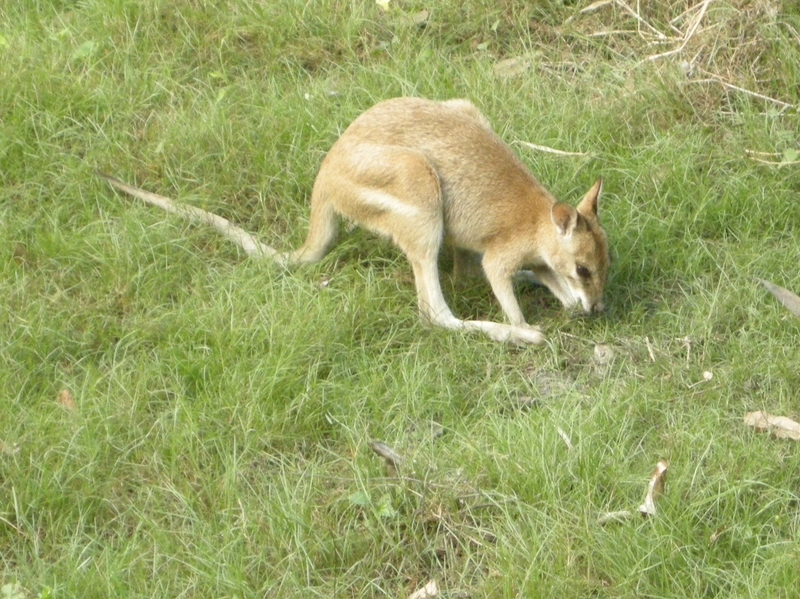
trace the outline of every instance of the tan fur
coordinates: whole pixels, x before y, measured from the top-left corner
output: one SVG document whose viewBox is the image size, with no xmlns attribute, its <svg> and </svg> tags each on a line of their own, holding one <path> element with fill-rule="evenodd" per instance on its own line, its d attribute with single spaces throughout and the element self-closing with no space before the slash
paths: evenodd
<svg viewBox="0 0 800 599">
<path fill-rule="evenodd" d="M 491 129 L 487 119 L 467 100 L 436 102 L 415 98 L 401 98 L 381 102 L 358 117 L 334 144 L 321 165 L 311 196 L 310 228 L 304 246 L 289 254 L 281 254 L 221 218 L 107 178 L 114 186 L 161 207 L 209 223 L 253 254 L 268 256 L 282 264 L 309 263 L 320 261 L 336 237 L 342 216 L 393 240 L 407 256 L 414 273 L 421 315 L 430 322 L 450 329 L 480 330 L 495 340 L 537 344 L 545 341 L 541 333 L 526 324 L 513 290 L 512 277 L 519 271 L 548 287 L 568 309 L 579 304 L 585 312 L 600 312 L 609 263 L 608 244 L 597 217 L 597 205 L 602 185 L 599 179 L 576 208 L 556 201 Z M 437 261 L 443 244 L 456 250 L 456 271 L 464 270 L 471 256 L 480 255 L 483 270 L 510 324 L 460 320 L 453 315 L 442 296 Z"/>
</svg>

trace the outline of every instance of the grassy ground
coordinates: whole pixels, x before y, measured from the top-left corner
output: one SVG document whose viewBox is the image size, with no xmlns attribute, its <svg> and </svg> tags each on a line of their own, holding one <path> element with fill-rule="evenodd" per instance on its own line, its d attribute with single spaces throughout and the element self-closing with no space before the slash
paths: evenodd
<svg viewBox="0 0 800 599">
<path fill-rule="evenodd" d="M 792 0 L 712 0 L 695 30 L 683 0 L 652 1 L 637 21 L 620 2 L 579 14 L 588 1 L 391 0 L 387 12 L 372 2 L 276 0 L 259 1 L 24 1 L 0 3 L 0 328 L 0 563 L 4 597 L 405 597 L 432 578 L 444 597 L 797 597 L 800 589 L 800 459 L 797 445 L 746 430 L 741 415 L 756 408 L 797 418 L 800 413 L 800 323 L 753 280 L 759 276 L 800 291 L 800 164 L 800 33 L 800 11 Z M 353 117 L 380 99 L 404 94 L 472 99 L 505 138 L 591 154 L 589 158 L 558 156 L 514 147 L 556 195 L 574 202 L 599 174 L 606 180 L 602 211 L 615 259 L 603 319 L 569 319 L 541 289 L 520 290 L 524 310 L 550 337 L 545 348 L 512 349 L 477 336 L 430 329 L 418 322 L 409 266 L 391 245 L 360 232 L 349 233 L 321 265 L 291 273 L 246 260 L 217 235 L 120 197 L 91 175 L 94 168 L 225 215 L 279 248 L 297 246 L 305 234 L 308 194 L 323 154 Z M 597 515 L 640 505 L 650 473 L 660 457 L 671 462 L 657 517 L 600 526 Z M 454 286 L 445 278 L 446 293 L 458 315 L 502 318 L 486 284 Z M 405 457 L 397 477 L 368 447 L 380 438 Z M 601 363 L 594 358 L 595 343 L 607 344 L 613 355 Z"/>
</svg>

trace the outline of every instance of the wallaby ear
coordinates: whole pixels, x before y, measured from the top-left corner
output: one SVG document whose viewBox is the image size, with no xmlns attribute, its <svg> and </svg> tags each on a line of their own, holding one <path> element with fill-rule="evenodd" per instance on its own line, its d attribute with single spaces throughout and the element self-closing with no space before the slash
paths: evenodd
<svg viewBox="0 0 800 599">
<path fill-rule="evenodd" d="M 579 204 L 577 210 L 582 214 L 586 216 L 591 216 L 597 219 L 598 213 L 598 204 L 603 184 L 602 178 L 598 178 L 597 180 L 586 194 Z"/>
<path fill-rule="evenodd" d="M 555 203 L 551 209 L 551 217 L 552 221 L 562 236 L 568 236 L 572 234 L 577 224 L 578 213 L 571 205 L 563 203 Z"/>
</svg>

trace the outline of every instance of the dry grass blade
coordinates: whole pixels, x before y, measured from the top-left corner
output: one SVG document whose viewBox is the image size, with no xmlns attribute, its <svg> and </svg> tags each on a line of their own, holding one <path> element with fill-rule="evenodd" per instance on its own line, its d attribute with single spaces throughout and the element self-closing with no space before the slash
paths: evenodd
<svg viewBox="0 0 800 599">
<path fill-rule="evenodd" d="M 688 8 L 678 15 L 670 20 L 670 24 L 675 24 L 685 17 L 689 14 L 695 11 L 699 7 L 703 4 L 699 3 Z"/>
<path fill-rule="evenodd" d="M 666 40 L 670 38 L 651 25 L 641 17 L 639 13 L 634 10 L 622 0 L 615 0 L 615 3 L 635 18 L 640 26 L 643 25 L 653 33 L 654 33 L 657 38 L 661 40 Z"/>
<path fill-rule="evenodd" d="M 579 11 L 579 14 L 587 14 L 595 11 L 605 6 L 612 4 L 614 0 L 596 0 L 596 1 L 585 7 Z"/>
<path fill-rule="evenodd" d="M 645 336 L 645 341 L 649 356 L 652 362 L 655 363 L 656 361 L 652 344 L 648 336 Z"/>
<path fill-rule="evenodd" d="M 564 442 L 568 449 L 568 450 L 572 450 L 573 449 L 573 445 L 569 437 L 561 428 L 557 428 L 557 431 L 559 435 Z"/>
<path fill-rule="evenodd" d="M 789 310 L 796 316 L 800 318 L 800 298 L 792 292 L 769 281 L 762 279 L 756 279 L 773 295 Z"/>
<path fill-rule="evenodd" d="M 759 432 L 769 431 L 777 438 L 786 438 L 794 440 L 800 440 L 800 423 L 797 422 L 787 417 L 779 416 L 774 416 L 765 412 L 760 411 L 756 411 L 745 414 L 743 420 L 745 424 L 752 427 Z"/>
</svg>

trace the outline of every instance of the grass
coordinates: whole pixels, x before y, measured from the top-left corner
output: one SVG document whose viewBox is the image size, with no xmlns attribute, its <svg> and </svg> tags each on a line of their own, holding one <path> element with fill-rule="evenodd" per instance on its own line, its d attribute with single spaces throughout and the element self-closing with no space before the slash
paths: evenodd
<svg viewBox="0 0 800 599">
<path fill-rule="evenodd" d="M 800 462 L 795 445 L 746 430 L 740 418 L 753 409 L 798 418 L 800 323 L 753 280 L 759 276 L 800 291 L 800 165 L 762 165 L 744 150 L 776 153 L 768 160 L 791 162 L 800 140 L 798 111 L 703 79 L 712 77 L 795 106 L 800 105 L 800 12 L 790 0 L 715 0 L 682 53 L 648 62 L 646 57 L 681 45 L 653 45 L 619 4 L 579 14 L 584 2 L 392 1 L 388 13 L 369 2 L 53 1 L 0 3 L 0 294 L 0 411 L 0 580 L 8 597 L 406 597 L 432 577 L 445 597 L 796 597 L 800 586 Z M 93 168 L 225 215 L 279 248 L 297 246 L 305 235 L 308 196 L 318 164 L 343 128 L 370 104 L 400 94 L 471 98 L 504 137 L 592 154 L 588 160 L 514 149 L 556 195 L 574 202 L 599 174 L 606 182 L 601 212 L 615 256 L 603 319 L 569 319 L 542 289 L 520 290 L 524 311 L 551 339 L 545 348 L 513 349 L 476 336 L 431 329 L 418 322 L 409 266 L 391 245 L 361 232 L 350 232 L 320 265 L 290 273 L 249 261 L 212 233 L 120 197 L 91 175 Z M 655 518 L 600 526 L 598 514 L 639 506 L 651 470 L 660 457 L 670 460 L 669 478 Z M 498 319 L 502 316 L 486 285 L 454 286 L 445 278 L 446 293 L 457 314 Z M 688 5 L 662 0 L 642 9 L 646 24 L 677 37 L 669 25 Z M 396 477 L 368 447 L 380 438 L 406 458 Z M 522 57 L 522 75 L 498 73 L 500 60 Z M 596 342 L 614 350 L 607 365 L 592 358 Z M 430 12 L 422 27 L 412 21 L 425 8 Z M 56 400 L 68 388 L 75 406 Z M 538 400 L 532 409 L 519 406 L 525 396 Z"/>
</svg>

